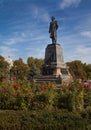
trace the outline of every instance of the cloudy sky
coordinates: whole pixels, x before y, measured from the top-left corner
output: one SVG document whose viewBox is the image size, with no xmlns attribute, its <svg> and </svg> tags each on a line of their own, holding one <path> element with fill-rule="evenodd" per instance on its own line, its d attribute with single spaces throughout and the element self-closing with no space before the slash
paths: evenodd
<svg viewBox="0 0 91 130">
<path fill-rule="evenodd" d="M 16 59 L 21 58 L 25 61 L 26 61 L 28 57 L 43 58 L 44 58 L 46 46 L 51 43 L 51 39 L 49 37 L 49 31 L 48 33 L 51 16 L 54 16 L 58 22 L 59 26 L 58 31 L 57 30 L 58 36 L 57 41 L 61 46 L 63 50 L 64 60 L 65 62 L 69 62 L 75 60 L 80 60 L 83 62 L 87 63 L 91 63 L 91 0 L 0 0 L 0 55 L 6 57 L 10 56 L 12 59 Z"/>
</svg>

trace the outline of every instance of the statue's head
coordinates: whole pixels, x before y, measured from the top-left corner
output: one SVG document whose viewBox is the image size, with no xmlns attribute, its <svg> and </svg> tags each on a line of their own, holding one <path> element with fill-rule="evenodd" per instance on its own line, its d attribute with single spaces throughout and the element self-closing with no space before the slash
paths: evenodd
<svg viewBox="0 0 91 130">
<path fill-rule="evenodd" d="M 52 16 L 51 19 L 52 21 L 55 20 L 55 17 Z"/>
</svg>

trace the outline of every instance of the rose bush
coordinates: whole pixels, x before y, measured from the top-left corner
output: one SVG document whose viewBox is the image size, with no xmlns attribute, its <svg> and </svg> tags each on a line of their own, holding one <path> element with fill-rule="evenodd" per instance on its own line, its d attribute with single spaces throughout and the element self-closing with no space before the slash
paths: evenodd
<svg viewBox="0 0 91 130">
<path fill-rule="evenodd" d="M 29 110 L 46 109 L 67 109 L 71 111 L 78 111 L 84 109 L 82 108 L 90 107 L 91 105 L 91 84 L 87 85 L 84 85 L 84 83 L 77 80 L 69 84 L 63 83 L 65 84 L 60 85 L 60 86 L 58 89 L 54 83 L 42 83 L 40 84 L 32 83 L 28 81 L 16 81 L 16 80 L 9 82 L 5 80 L 2 81 L 0 81 L 0 109 L 9 109 L 20 110 L 24 110 L 31 109 Z"/>
</svg>

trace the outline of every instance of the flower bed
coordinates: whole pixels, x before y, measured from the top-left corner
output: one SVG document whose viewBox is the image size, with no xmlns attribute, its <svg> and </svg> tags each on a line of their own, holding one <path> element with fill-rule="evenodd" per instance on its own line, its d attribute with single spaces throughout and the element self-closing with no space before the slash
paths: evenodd
<svg viewBox="0 0 91 130">
<path fill-rule="evenodd" d="M 78 111 L 88 107 L 91 107 L 91 84 L 85 85 L 83 84 L 85 83 L 81 83 L 78 81 L 77 80 L 69 84 L 69 85 L 65 83 L 58 88 L 57 88 L 55 84 L 51 83 L 46 83 L 38 84 L 32 83 L 28 81 L 17 81 L 15 80 L 11 82 L 8 82 L 4 80 L 0 82 L 0 109 L 21 110 L 32 110 L 49 109 L 66 109 L 70 111 Z"/>
</svg>

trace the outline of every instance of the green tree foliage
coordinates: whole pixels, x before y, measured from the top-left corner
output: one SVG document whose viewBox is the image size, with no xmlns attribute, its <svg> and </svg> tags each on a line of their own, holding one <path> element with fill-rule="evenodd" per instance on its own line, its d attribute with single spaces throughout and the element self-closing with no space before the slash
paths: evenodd
<svg viewBox="0 0 91 130">
<path fill-rule="evenodd" d="M 33 63 L 34 63 L 34 58 L 33 57 L 29 57 L 27 60 L 27 65 L 28 63 L 29 68 L 31 68 Z"/>
<path fill-rule="evenodd" d="M 76 61 L 68 62 L 67 65 L 69 66 L 69 70 L 72 76 L 74 77 L 78 77 L 78 76 L 82 78 L 87 78 L 87 76 L 86 67 L 87 69 L 86 65 L 84 70 L 84 64 L 79 60 L 74 60 Z"/>
<path fill-rule="evenodd" d="M 28 57 L 27 62 L 27 63 L 31 70 L 33 64 L 37 65 L 36 66 L 36 68 L 40 70 L 43 63 L 43 59 L 34 58 L 32 57 Z"/>
<path fill-rule="evenodd" d="M 91 64 L 86 64 L 85 62 L 84 67 L 84 69 L 87 75 L 87 79 L 91 79 Z"/>
<path fill-rule="evenodd" d="M 30 69 L 27 76 L 29 80 L 33 79 L 35 75 L 39 75 L 41 72 L 41 67 L 43 63 L 43 59 L 34 58 L 32 57 L 28 57 L 27 62 L 28 65 Z"/>
<path fill-rule="evenodd" d="M 30 80 L 34 78 L 34 76 L 40 74 L 39 67 L 38 69 L 34 63 L 31 64 L 31 69 L 29 71 L 27 76 L 28 80 Z"/>
<path fill-rule="evenodd" d="M 26 79 L 27 74 L 29 70 L 29 69 L 28 65 L 25 64 L 21 58 L 19 58 L 19 59 L 14 61 L 13 66 L 11 69 L 11 73 L 14 78 L 15 76 L 17 80 L 18 79 L 22 80 Z"/>
<path fill-rule="evenodd" d="M 9 65 L 7 62 L 8 61 L 5 61 L 4 57 L 0 56 L 0 78 L 7 78 L 8 77 Z"/>
</svg>

